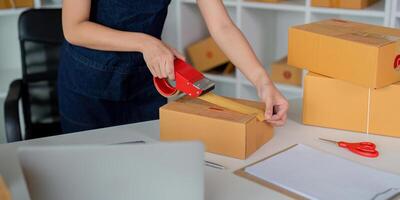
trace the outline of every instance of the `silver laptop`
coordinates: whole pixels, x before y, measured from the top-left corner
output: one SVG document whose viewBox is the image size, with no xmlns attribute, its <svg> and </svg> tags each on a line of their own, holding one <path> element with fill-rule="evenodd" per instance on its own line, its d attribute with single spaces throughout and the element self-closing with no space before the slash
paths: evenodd
<svg viewBox="0 0 400 200">
<path fill-rule="evenodd" d="M 32 200 L 204 200 L 204 149 L 202 144 L 197 142 L 174 142 L 172 143 L 130 144 L 120 145 L 58 146 L 32 147 L 23 147 L 19 149 L 18 155 L 30 195 Z"/>
</svg>

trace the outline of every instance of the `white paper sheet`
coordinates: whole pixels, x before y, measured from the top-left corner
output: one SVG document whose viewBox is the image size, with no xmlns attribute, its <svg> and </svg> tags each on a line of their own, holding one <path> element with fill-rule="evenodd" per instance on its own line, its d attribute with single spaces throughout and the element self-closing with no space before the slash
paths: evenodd
<svg viewBox="0 0 400 200">
<path fill-rule="evenodd" d="M 399 191 L 400 185 L 400 176 L 381 171 L 320 151 L 304 145 L 299 144 L 288 150 L 277 155 L 245 169 L 246 172 L 252 175 L 310 199 L 335 200 L 339 199 L 344 200 L 348 199 L 354 200 L 385 199 L 389 198 Z"/>
</svg>

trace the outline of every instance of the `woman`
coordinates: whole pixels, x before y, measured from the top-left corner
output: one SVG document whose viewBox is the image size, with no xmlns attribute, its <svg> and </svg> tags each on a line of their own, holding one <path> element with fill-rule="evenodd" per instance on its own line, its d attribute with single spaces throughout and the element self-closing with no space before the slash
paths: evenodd
<svg viewBox="0 0 400 200">
<path fill-rule="evenodd" d="M 152 84 L 152 76 L 174 79 L 173 61 L 175 57 L 182 59 L 185 58 L 174 49 L 164 43 L 160 39 L 170 0 L 63 0 L 63 27 L 66 41 L 62 49 L 59 73 L 59 91 L 61 122 L 65 133 L 136 122 L 157 119 L 159 107 L 166 103 L 166 99 L 159 95 Z M 272 83 L 262 65 L 256 57 L 249 44 L 240 31 L 230 19 L 224 7 L 222 0 L 197 0 L 202 15 L 213 38 L 227 56 L 251 82 L 257 89 L 259 96 L 266 104 L 266 121 L 276 126 L 285 124 L 288 104 L 285 99 Z"/>
</svg>

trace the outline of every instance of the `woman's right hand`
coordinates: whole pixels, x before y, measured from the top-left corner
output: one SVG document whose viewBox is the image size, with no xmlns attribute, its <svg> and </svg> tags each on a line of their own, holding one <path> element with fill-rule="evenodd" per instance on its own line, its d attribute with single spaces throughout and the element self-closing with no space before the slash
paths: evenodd
<svg viewBox="0 0 400 200">
<path fill-rule="evenodd" d="M 158 39 L 153 37 L 149 37 L 144 43 L 144 46 L 142 50 L 143 56 L 148 68 L 154 77 L 163 78 L 167 78 L 171 80 L 175 80 L 174 69 L 174 61 L 175 57 L 185 61 L 185 57 L 181 54 L 175 49 L 169 46 Z"/>
</svg>

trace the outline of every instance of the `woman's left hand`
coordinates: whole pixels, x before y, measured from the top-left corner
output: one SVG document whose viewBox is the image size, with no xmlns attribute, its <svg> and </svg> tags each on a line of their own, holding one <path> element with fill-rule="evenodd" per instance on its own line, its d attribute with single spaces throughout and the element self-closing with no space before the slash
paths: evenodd
<svg viewBox="0 0 400 200">
<path fill-rule="evenodd" d="M 288 102 L 271 81 L 266 81 L 256 86 L 258 91 L 258 94 L 260 98 L 266 104 L 265 117 L 266 121 L 272 125 L 275 126 L 282 126 L 285 124 L 287 117 L 287 112 L 289 108 L 289 106 Z"/>
</svg>

